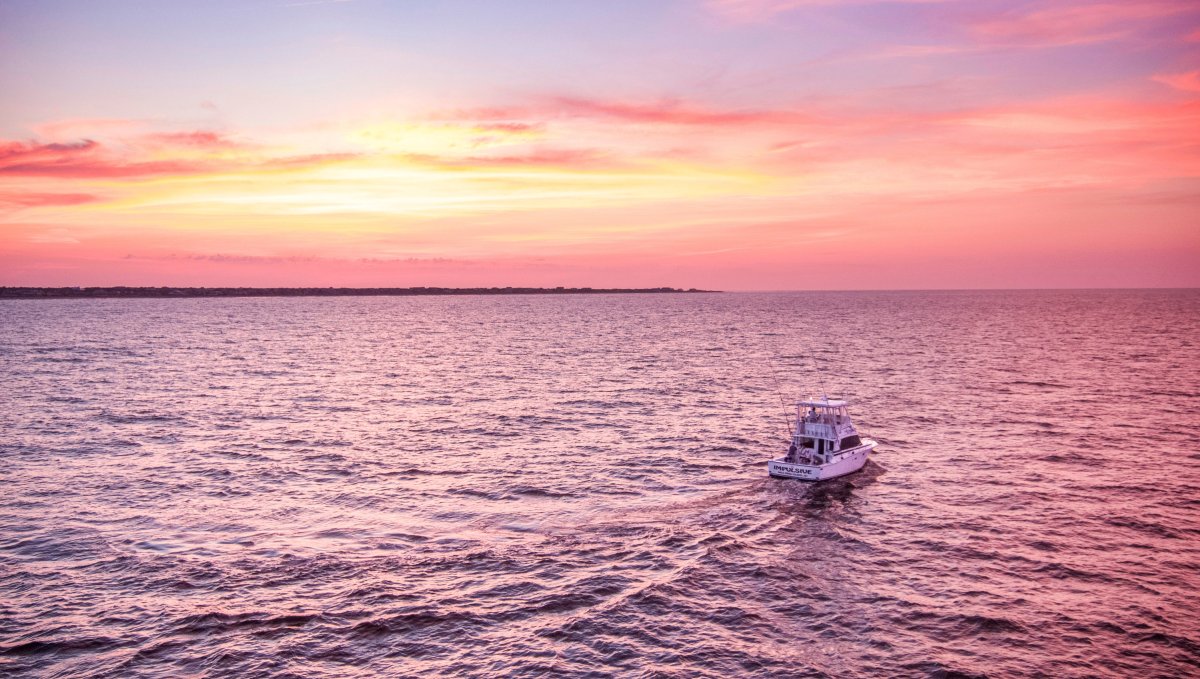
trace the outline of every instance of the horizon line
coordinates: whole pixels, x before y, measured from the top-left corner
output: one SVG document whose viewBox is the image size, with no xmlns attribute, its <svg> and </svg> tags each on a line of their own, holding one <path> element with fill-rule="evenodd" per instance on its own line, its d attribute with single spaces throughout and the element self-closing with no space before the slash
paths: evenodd
<svg viewBox="0 0 1200 679">
<path fill-rule="evenodd" d="M 826 292 L 831 293 L 954 292 L 980 292 L 1159 291 L 1200 291 L 1200 286 L 1037 287 L 917 288 L 803 288 L 781 289 L 727 289 L 721 290 L 667 286 L 636 287 L 548 286 L 305 286 L 248 286 L 226 285 L 193 286 L 149 285 L 102 285 L 56 286 L 0 285 L 0 299 L 72 298 L 68 295 L 53 297 L 4 295 L 4 291 L 76 291 L 80 292 L 112 290 L 141 291 L 233 291 L 255 293 L 278 291 L 280 296 L 304 291 L 316 294 L 293 294 L 289 296 L 323 296 L 320 291 L 330 291 L 340 293 L 332 296 L 402 296 L 388 295 L 385 291 L 424 291 L 432 297 L 440 291 L 451 294 L 470 294 L 475 291 L 509 294 L 567 294 L 680 293 L 765 294 Z M 229 295 L 213 294 L 209 295 L 188 295 L 192 297 L 217 297 Z"/>
</svg>

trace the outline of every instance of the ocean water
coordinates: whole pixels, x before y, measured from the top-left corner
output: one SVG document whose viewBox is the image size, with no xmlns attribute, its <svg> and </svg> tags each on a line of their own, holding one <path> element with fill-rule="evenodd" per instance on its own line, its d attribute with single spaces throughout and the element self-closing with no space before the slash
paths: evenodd
<svg viewBox="0 0 1200 679">
<path fill-rule="evenodd" d="M 1181 677 L 1200 670 L 1200 291 L 1032 291 L 569 296 L 10 301 L 0 310 L 0 675 L 39 677 L 643 676 L 648 677 L 811 676 Z M 766 477 L 765 462 L 785 448 L 785 401 L 822 392 L 849 398 L 856 423 L 881 443 L 863 472 L 817 485 Z"/>
</svg>

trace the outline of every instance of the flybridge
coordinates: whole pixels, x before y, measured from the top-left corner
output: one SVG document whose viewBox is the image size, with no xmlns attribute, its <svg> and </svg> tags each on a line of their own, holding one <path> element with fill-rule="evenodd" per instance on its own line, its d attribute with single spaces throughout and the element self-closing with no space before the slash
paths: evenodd
<svg viewBox="0 0 1200 679">
<path fill-rule="evenodd" d="M 847 405 L 847 402 L 843 400 L 831 399 L 824 397 L 820 399 L 799 401 L 798 405 L 802 407 L 827 408 L 840 408 L 844 409 Z"/>
<path fill-rule="evenodd" d="M 809 438 L 819 438 L 827 440 L 836 441 L 856 433 L 848 415 L 846 402 L 841 400 L 831 400 L 827 399 L 801 401 L 797 404 L 796 435 Z"/>
</svg>

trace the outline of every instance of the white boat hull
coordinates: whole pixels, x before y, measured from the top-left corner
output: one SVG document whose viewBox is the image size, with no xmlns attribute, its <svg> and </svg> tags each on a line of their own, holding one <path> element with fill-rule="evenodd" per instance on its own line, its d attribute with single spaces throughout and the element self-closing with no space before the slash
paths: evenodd
<svg viewBox="0 0 1200 679">
<path fill-rule="evenodd" d="M 785 456 L 768 461 L 768 471 L 771 476 L 813 481 L 819 481 L 835 478 L 858 471 L 864 466 L 870 453 L 878 445 L 875 441 L 866 439 L 861 446 L 836 453 L 830 463 L 815 465 L 787 462 Z"/>
</svg>

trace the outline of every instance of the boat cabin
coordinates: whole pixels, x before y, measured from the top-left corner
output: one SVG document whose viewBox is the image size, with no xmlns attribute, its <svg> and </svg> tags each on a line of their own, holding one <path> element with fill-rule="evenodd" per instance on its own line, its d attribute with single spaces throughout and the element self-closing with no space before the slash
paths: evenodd
<svg viewBox="0 0 1200 679">
<path fill-rule="evenodd" d="M 823 464 L 829 462 L 835 454 L 861 446 L 862 442 L 848 415 L 846 401 L 827 398 L 798 401 L 796 415 L 796 424 L 793 430 L 793 439 L 786 458 L 790 461 L 811 464 Z"/>
</svg>

